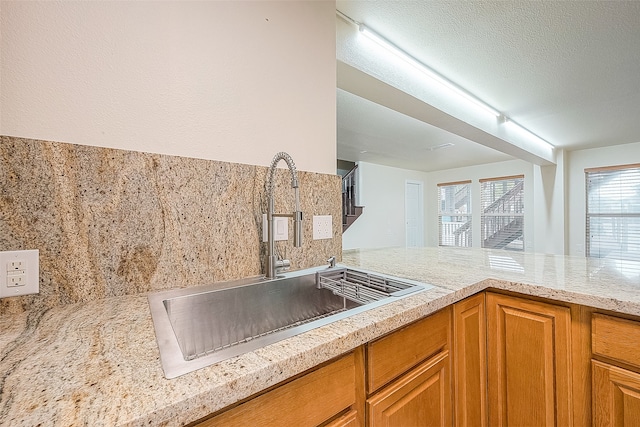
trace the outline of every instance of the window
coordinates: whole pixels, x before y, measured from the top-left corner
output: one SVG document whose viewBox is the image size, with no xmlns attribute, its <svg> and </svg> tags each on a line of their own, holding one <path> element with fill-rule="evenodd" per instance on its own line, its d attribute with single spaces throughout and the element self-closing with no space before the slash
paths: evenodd
<svg viewBox="0 0 640 427">
<path fill-rule="evenodd" d="M 505 249 L 523 251 L 524 247 L 524 176 L 516 176 L 480 180 L 481 188 L 481 236 L 483 248 Z"/>
<path fill-rule="evenodd" d="M 640 261 L 640 165 L 628 165 L 617 167 L 585 170 L 587 199 L 586 220 L 586 239 L 587 257 L 609 258 L 623 260 Z"/>
<path fill-rule="evenodd" d="M 438 184 L 438 210 L 439 232 L 439 246 L 451 246 L 470 247 L 472 242 L 471 239 L 471 227 L 472 223 L 471 210 L 471 191 L 470 187 L 471 181 L 462 182 Z"/>
</svg>

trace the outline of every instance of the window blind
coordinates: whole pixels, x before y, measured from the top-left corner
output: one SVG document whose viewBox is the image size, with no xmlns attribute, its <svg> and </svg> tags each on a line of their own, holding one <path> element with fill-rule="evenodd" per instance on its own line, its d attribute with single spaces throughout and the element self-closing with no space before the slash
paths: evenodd
<svg viewBox="0 0 640 427">
<path fill-rule="evenodd" d="M 524 176 L 514 176 L 510 177 L 493 178 L 480 180 L 481 188 L 481 231 L 482 247 L 487 248 L 517 250 L 524 251 Z"/>
<path fill-rule="evenodd" d="M 629 165 L 612 168 L 594 169 L 585 169 L 587 198 L 586 221 L 586 239 L 587 257 L 608 258 L 635 261 L 640 261 L 640 165 Z"/>
<path fill-rule="evenodd" d="M 438 212 L 439 246 L 449 246 L 470 247 L 472 242 L 471 189 L 471 181 L 464 181 L 460 182 L 438 184 Z"/>
</svg>

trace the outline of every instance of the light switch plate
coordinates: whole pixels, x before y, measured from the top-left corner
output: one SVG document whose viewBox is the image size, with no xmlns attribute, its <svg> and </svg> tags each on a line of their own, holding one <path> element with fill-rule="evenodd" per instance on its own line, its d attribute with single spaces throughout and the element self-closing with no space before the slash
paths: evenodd
<svg viewBox="0 0 640 427">
<path fill-rule="evenodd" d="M 19 251 L 6 251 L 0 252 L 0 298 L 39 293 L 39 250 L 21 250 Z"/>
<path fill-rule="evenodd" d="M 332 226 L 332 215 L 313 215 L 313 240 L 326 239 L 330 239 L 333 237 Z"/>
<path fill-rule="evenodd" d="M 274 241 L 281 241 L 288 240 L 288 218 L 284 217 L 274 217 Z M 268 230 L 267 215 L 263 213 L 263 242 L 268 242 Z"/>
</svg>

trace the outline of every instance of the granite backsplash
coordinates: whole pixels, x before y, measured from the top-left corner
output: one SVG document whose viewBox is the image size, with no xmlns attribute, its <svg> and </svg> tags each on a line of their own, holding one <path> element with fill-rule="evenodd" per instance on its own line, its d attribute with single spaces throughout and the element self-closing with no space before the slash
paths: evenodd
<svg viewBox="0 0 640 427">
<path fill-rule="evenodd" d="M 266 167 L 4 136 L 0 137 L 0 250 L 40 249 L 40 294 L 0 299 L 0 313 L 13 313 L 36 308 L 42 309 L 59 305 L 175 287 L 187 287 L 263 274 L 266 244 L 262 242 L 262 213 L 266 211 L 265 183 Z M 341 256 L 341 183 L 340 176 L 299 171 L 301 209 L 304 217 L 303 246 L 295 249 L 291 241 L 276 243 L 277 251 L 291 261 L 294 270 L 323 264 L 330 255 Z M 293 193 L 290 187 L 290 173 L 285 169 L 279 169 L 276 175 L 276 212 L 293 211 Z M 333 239 L 312 240 L 312 215 L 333 215 Z"/>
</svg>

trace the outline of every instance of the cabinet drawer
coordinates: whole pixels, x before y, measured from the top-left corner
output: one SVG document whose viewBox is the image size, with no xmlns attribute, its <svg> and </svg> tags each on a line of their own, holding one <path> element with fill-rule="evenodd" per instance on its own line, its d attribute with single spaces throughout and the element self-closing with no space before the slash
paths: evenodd
<svg viewBox="0 0 640 427">
<path fill-rule="evenodd" d="M 346 414 L 333 421 L 329 423 L 324 425 L 323 427 L 358 427 L 357 411 L 351 410 Z"/>
<path fill-rule="evenodd" d="M 625 363 L 633 365 L 640 368 L 640 326 L 640 322 L 633 321 L 600 314 L 593 314 L 592 319 L 592 351 L 594 355 L 599 355 Z"/>
<path fill-rule="evenodd" d="M 448 351 L 444 351 L 413 369 L 367 400 L 368 425 L 372 427 L 393 426 L 452 426 L 452 413 L 450 383 L 450 363 Z"/>
<path fill-rule="evenodd" d="M 368 344 L 367 368 L 368 375 L 367 384 L 369 393 L 373 392 L 435 353 L 448 348 L 450 340 L 450 327 L 451 308 L 449 307 Z"/>
<path fill-rule="evenodd" d="M 299 378 L 201 423 L 197 427 L 232 426 L 317 426 L 349 407 L 355 404 L 356 382 L 355 354 L 351 353 L 334 362 L 309 373 Z"/>
</svg>

